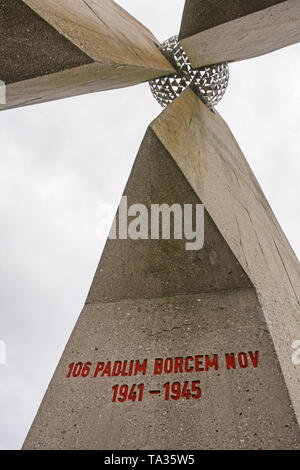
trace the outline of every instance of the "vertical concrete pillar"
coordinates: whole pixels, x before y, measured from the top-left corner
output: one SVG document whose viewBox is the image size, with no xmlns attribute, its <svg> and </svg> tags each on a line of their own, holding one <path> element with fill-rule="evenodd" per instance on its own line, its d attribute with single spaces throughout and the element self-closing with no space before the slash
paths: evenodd
<svg viewBox="0 0 300 470">
<path fill-rule="evenodd" d="M 194 94 L 187 92 L 170 106 L 147 131 L 124 192 L 127 197 L 128 207 L 135 203 L 144 204 L 150 212 L 152 204 L 205 204 L 205 239 L 203 249 L 194 251 L 185 250 L 186 240 L 138 239 L 108 240 L 96 273 L 84 308 L 71 336 L 24 445 L 24 449 L 291 449 L 300 448 L 300 437 L 294 403 L 288 390 L 262 299 L 264 286 L 251 277 L 250 261 L 242 262 L 242 241 L 239 250 L 223 236 L 227 234 L 222 223 L 228 219 L 226 211 L 216 214 L 215 220 L 206 204 L 211 207 L 221 202 L 223 188 L 219 184 L 233 169 L 229 161 L 230 147 L 227 141 L 206 131 L 206 122 L 215 118 L 197 98 L 193 108 Z M 216 165 L 214 184 L 206 180 L 215 165 L 208 142 L 215 139 L 222 150 L 218 157 L 229 168 L 221 175 Z M 177 130 L 181 136 L 172 135 L 173 111 L 180 112 Z M 185 123 L 187 109 L 194 140 L 189 143 Z M 198 183 L 206 200 L 199 199 Z M 168 128 L 170 142 L 164 133 L 164 122 Z M 197 170 L 193 159 L 195 151 L 198 159 Z M 180 150 L 179 143 L 183 132 L 185 136 Z M 282 322 L 289 321 L 288 314 Z"/>
</svg>

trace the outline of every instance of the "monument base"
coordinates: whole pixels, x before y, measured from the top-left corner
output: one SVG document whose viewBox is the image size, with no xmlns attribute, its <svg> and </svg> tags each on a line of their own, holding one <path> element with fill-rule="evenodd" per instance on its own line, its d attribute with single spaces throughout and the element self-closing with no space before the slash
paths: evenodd
<svg viewBox="0 0 300 470">
<path fill-rule="evenodd" d="M 79 318 L 24 445 L 24 449 L 289 449 L 300 448 L 299 428 L 269 330 L 255 288 L 206 211 L 204 248 L 198 251 L 185 251 L 185 240 L 108 240 L 82 313 Z M 201 202 L 169 154 L 150 128 L 146 134 L 124 193 L 128 199 L 128 204 L 141 203 L 149 207 L 152 203 L 193 204 Z"/>
<path fill-rule="evenodd" d="M 24 449 L 262 449 L 299 449 L 299 430 L 266 323 L 253 288 L 243 288 L 193 295 L 186 295 L 155 299 L 139 299 L 86 305 L 81 315 L 51 384 L 39 413 L 25 444 Z M 82 363 L 81 373 L 75 377 L 79 370 L 78 363 Z M 71 377 L 67 376 L 72 367 Z"/>
</svg>

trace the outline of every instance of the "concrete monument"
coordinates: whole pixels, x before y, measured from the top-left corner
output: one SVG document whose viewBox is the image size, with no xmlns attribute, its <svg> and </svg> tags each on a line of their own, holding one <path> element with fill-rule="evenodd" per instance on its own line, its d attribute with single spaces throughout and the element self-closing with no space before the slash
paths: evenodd
<svg viewBox="0 0 300 470">
<path fill-rule="evenodd" d="M 111 233 L 104 250 L 85 304 L 24 444 L 27 449 L 300 449 L 300 368 L 291 360 L 291 344 L 300 337 L 300 270 L 298 261 L 268 204 L 246 160 L 228 127 L 214 107 L 224 94 L 228 80 L 228 62 L 257 56 L 300 41 L 300 1 L 256 0 L 249 2 L 234 0 L 186 0 L 179 38 L 172 38 L 160 47 L 150 32 L 111 0 L 2 0 L 0 7 L 6 16 L 5 35 L 15 40 L 0 50 L 5 72 L 0 78 L 7 84 L 7 100 L 4 109 L 149 81 L 154 95 L 165 108 L 147 129 L 126 187 Z M 204 243 L 194 249 L 186 228 L 186 209 L 194 217 L 204 204 Z M 170 209 L 169 237 L 153 229 L 153 210 Z M 23 40 L 32 45 L 21 60 L 17 57 Z M 124 236 L 124 209 L 127 223 Z"/>
</svg>

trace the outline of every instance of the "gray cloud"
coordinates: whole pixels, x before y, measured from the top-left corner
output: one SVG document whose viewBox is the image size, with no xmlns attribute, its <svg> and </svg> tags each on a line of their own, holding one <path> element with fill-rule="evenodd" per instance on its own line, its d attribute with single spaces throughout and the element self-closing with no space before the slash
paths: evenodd
<svg viewBox="0 0 300 470">
<path fill-rule="evenodd" d="M 0 339 L 5 340 L 7 347 L 7 366 L 0 366 L 1 425 L 0 448 L 20 448 L 84 302 L 103 247 L 103 241 L 96 238 L 97 208 L 102 201 L 117 206 L 136 154 L 148 124 L 157 116 L 161 109 L 153 98 L 146 83 L 132 88 L 84 96 L 1 113 L 0 202 L 1 219 L 0 246 L 0 286 L 1 310 Z M 299 154 L 300 141 L 299 126 L 300 76 L 299 44 L 259 58 L 231 65 L 230 86 L 218 110 L 227 121 L 247 158 L 296 253 L 300 254 L 299 229 L 299 182 L 300 171 Z M 162 40 L 178 32 L 184 0 L 163 2 L 159 0 L 148 2 L 123 0 L 118 2 L 145 24 Z"/>
</svg>

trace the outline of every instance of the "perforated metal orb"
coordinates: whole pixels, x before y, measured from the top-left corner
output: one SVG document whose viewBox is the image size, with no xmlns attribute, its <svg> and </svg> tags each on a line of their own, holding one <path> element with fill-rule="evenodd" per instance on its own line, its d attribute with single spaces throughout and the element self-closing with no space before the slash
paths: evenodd
<svg viewBox="0 0 300 470">
<path fill-rule="evenodd" d="M 196 69 L 193 69 L 186 53 L 178 41 L 178 36 L 173 36 L 162 43 L 159 48 L 164 55 L 178 72 L 174 74 L 149 81 L 150 88 L 155 98 L 162 107 L 166 107 L 170 103 L 183 92 L 189 85 L 193 90 L 205 103 L 210 108 L 216 106 L 223 97 L 228 85 L 229 77 L 229 69 L 226 63 L 207 66 Z"/>
</svg>

